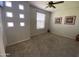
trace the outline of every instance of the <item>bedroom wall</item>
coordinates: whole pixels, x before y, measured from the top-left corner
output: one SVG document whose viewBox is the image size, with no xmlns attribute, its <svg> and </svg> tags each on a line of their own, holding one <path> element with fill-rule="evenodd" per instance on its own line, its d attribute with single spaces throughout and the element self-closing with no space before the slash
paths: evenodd
<svg viewBox="0 0 79 59">
<path fill-rule="evenodd" d="M 64 5 L 63 3 L 64 7 L 62 8 L 63 7 L 59 7 L 62 9 L 57 9 L 56 11 L 51 14 L 50 28 L 51 32 L 58 35 L 64 36 L 70 38 L 75 39 L 75 37 L 78 33 L 79 35 L 79 2 L 65 2 L 69 4 Z M 65 16 L 76 16 L 76 18 L 75 25 L 70 25 L 64 24 Z M 62 24 L 55 24 L 55 17 L 63 17 L 62 22 Z"/>
<path fill-rule="evenodd" d="M 48 12 L 38 8 L 31 5 L 30 6 L 30 28 L 31 36 L 38 35 L 38 34 L 47 32 L 47 31 L 49 27 L 48 24 L 49 26 L 48 22 L 49 24 L 50 16 L 50 12 Z M 36 12 L 38 12 L 46 14 L 45 23 L 45 28 L 43 29 L 36 29 Z"/>
</svg>

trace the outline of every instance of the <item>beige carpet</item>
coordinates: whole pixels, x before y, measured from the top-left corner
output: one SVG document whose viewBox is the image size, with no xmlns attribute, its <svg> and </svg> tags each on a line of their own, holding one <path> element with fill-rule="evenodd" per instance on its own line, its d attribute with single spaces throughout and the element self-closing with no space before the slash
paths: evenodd
<svg viewBox="0 0 79 59">
<path fill-rule="evenodd" d="M 9 53 L 11 54 L 7 56 L 20 57 L 75 57 L 79 56 L 79 42 L 78 42 L 74 40 L 59 36 L 49 33 L 45 33 L 43 34 L 42 34 L 32 37 L 30 40 L 22 42 L 18 44 L 16 44 L 12 46 L 7 47 L 6 50 L 7 53 Z"/>
</svg>

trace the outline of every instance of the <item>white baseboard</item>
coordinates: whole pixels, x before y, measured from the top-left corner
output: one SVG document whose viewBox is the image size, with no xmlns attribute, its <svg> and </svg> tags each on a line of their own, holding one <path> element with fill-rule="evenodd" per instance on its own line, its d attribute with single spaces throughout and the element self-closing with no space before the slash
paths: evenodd
<svg viewBox="0 0 79 59">
<path fill-rule="evenodd" d="M 42 33 L 37 33 L 33 35 L 30 36 L 33 36 L 39 35 L 45 33 L 47 32 L 40 32 Z"/>
<path fill-rule="evenodd" d="M 20 43 L 21 42 L 25 41 L 30 39 L 30 37 L 29 37 L 25 39 L 20 41 L 14 42 L 10 44 L 7 44 L 7 46 L 9 46 Z"/>
<path fill-rule="evenodd" d="M 6 57 L 6 54 L 1 54 L 0 57 Z"/>
<path fill-rule="evenodd" d="M 61 35 L 60 35 L 56 33 L 52 32 L 51 33 L 53 34 L 64 37 L 70 39 L 75 39 L 70 37 L 69 36 Z"/>
</svg>

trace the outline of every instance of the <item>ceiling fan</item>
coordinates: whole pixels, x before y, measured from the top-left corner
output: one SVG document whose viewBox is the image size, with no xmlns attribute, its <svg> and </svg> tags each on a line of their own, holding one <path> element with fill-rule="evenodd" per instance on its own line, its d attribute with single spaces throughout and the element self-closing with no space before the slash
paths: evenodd
<svg viewBox="0 0 79 59">
<path fill-rule="evenodd" d="M 49 1 L 47 5 L 49 5 L 45 7 L 47 8 L 49 7 L 52 8 L 50 7 L 57 8 L 53 5 L 57 4 L 64 3 L 64 1 L 52 2 L 54 1 Z"/>
</svg>

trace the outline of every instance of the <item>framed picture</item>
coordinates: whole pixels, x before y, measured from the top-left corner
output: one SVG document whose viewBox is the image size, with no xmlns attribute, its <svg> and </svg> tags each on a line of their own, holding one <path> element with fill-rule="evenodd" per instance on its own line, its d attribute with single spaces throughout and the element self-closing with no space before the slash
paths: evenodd
<svg viewBox="0 0 79 59">
<path fill-rule="evenodd" d="M 56 17 L 55 20 L 55 24 L 61 24 L 62 20 L 62 17 Z"/>
<path fill-rule="evenodd" d="M 76 16 L 66 16 L 65 19 L 65 24 L 74 25 L 75 24 Z"/>
</svg>

